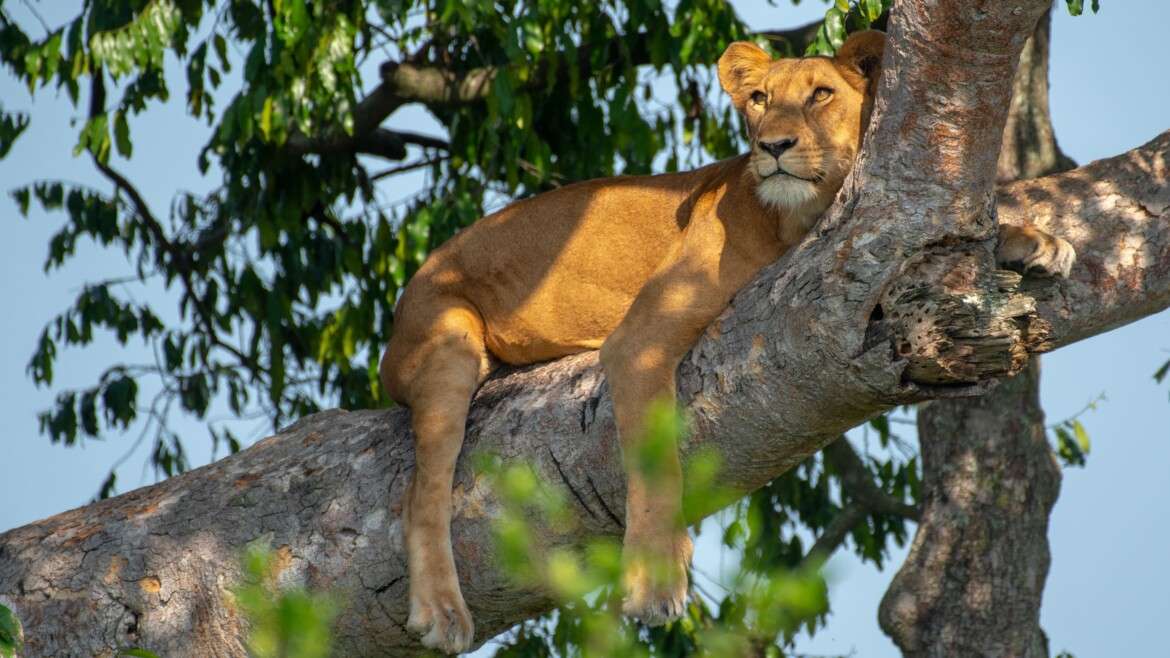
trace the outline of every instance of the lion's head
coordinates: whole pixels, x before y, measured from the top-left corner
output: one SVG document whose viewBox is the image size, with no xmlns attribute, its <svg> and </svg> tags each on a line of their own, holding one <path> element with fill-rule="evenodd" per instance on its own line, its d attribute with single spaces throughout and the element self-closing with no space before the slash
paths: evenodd
<svg viewBox="0 0 1170 658">
<path fill-rule="evenodd" d="M 718 62 L 719 81 L 745 120 L 751 145 L 749 169 L 757 184 L 757 195 L 765 204 L 812 218 L 826 210 L 850 170 L 869 119 L 886 36 L 877 30 L 851 34 L 834 58 L 816 57 L 773 59 L 763 50 L 750 42 L 732 42 Z"/>
</svg>

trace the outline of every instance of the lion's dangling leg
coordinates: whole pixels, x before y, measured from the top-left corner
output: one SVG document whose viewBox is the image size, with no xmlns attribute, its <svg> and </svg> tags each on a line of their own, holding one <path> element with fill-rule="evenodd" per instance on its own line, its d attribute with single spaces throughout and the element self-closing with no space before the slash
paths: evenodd
<svg viewBox="0 0 1170 658">
<path fill-rule="evenodd" d="M 483 324 L 476 311 L 458 306 L 442 308 L 435 301 L 433 313 L 420 312 L 431 322 L 412 321 L 415 327 L 399 328 L 387 351 L 382 375 L 393 395 L 411 407 L 416 459 L 415 470 L 403 504 L 409 574 L 410 612 L 407 627 L 421 635 L 423 645 L 453 654 L 469 650 L 474 634 L 473 621 L 461 593 L 452 550 L 450 530 L 454 468 L 462 446 L 469 403 L 488 370 L 488 359 L 483 336 Z"/>
<path fill-rule="evenodd" d="M 628 355 L 619 343 L 610 351 L 603 349 L 603 362 L 611 388 L 627 477 L 626 528 L 623 540 L 624 581 L 625 597 L 622 611 L 652 626 L 660 625 L 681 617 L 685 610 L 688 586 L 688 571 L 693 551 L 693 544 L 686 529 L 682 508 L 682 468 L 674 437 L 648 437 L 646 413 L 653 402 L 674 405 L 674 363 L 644 369 L 621 362 Z M 668 440 L 670 445 L 648 446 L 649 440 Z"/>
<path fill-rule="evenodd" d="M 646 413 L 656 401 L 675 405 L 675 373 L 678 365 L 703 332 L 724 309 L 735 293 L 762 267 L 779 256 L 779 244 L 740 235 L 741 244 L 756 246 L 738 249 L 741 260 L 725 258 L 727 241 L 735 229 L 714 218 L 691 222 L 682 241 L 665 258 L 637 296 L 622 321 L 603 344 L 600 357 L 609 382 L 628 481 L 624 549 L 626 598 L 623 611 L 655 626 L 680 617 L 685 609 L 692 544 L 685 526 L 682 505 L 683 476 L 677 445 L 657 446 L 653 453 L 659 463 L 647 468 L 641 454 L 647 446 Z"/>
</svg>

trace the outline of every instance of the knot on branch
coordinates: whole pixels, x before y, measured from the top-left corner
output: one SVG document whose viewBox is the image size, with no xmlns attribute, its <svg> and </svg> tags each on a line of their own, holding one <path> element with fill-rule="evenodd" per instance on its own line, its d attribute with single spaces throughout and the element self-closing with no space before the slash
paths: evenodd
<svg viewBox="0 0 1170 658">
<path fill-rule="evenodd" d="M 1036 298 L 1020 290 L 1022 276 L 1015 272 L 986 268 L 986 253 L 973 248 L 931 252 L 908 268 L 899 279 L 886 290 L 872 316 L 866 339 L 868 348 L 888 341 L 895 359 L 907 362 L 902 376 L 909 382 L 927 385 L 969 385 L 1018 373 L 1027 363 L 1029 353 L 1047 350 L 1050 327 L 1036 314 Z"/>
</svg>

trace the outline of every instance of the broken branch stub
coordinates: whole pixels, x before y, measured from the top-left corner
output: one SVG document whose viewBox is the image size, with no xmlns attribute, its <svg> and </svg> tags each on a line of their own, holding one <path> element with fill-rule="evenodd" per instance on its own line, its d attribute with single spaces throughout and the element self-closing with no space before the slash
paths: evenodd
<svg viewBox="0 0 1170 658">
<path fill-rule="evenodd" d="M 925 386 L 976 385 L 999 377 L 1015 375 L 1027 364 L 1029 354 L 1049 350 L 1047 323 L 1037 316 L 1035 298 L 1021 287 L 1023 277 L 1016 272 L 985 267 L 983 250 L 974 245 L 970 248 L 931 250 L 912 260 L 902 275 L 888 287 L 871 317 L 866 337 L 866 348 L 888 343 L 894 358 L 905 360 L 904 378 L 909 382 Z M 1053 280 L 1030 288 L 1035 291 L 1061 285 Z"/>
</svg>

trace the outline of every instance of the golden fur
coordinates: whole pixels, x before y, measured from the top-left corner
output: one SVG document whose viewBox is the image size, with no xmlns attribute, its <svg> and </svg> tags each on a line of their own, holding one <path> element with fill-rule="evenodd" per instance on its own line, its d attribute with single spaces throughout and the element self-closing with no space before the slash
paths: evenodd
<svg viewBox="0 0 1170 658">
<path fill-rule="evenodd" d="M 461 448 L 469 401 L 496 361 L 523 365 L 597 348 L 610 385 L 623 452 L 630 456 L 641 437 L 645 410 L 653 399 L 674 399 L 676 365 L 743 284 L 801 239 L 836 195 L 855 158 L 872 104 L 885 36 L 880 32 L 851 35 L 835 58 L 772 59 L 752 43 L 731 44 L 717 66 L 722 86 L 745 119 L 751 143 L 750 153 L 689 172 L 587 181 L 520 201 L 464 230 L 433 253 L 407 286 L 399 305 L 394 333 L 381 364 L 381 380 L 391 397 L 411 407 L 418 464 L 404 505 L 410 582 L 410 629 L 423 634 L 423 644 L 453 653 L 470 647 L 473 623 L 461 595 L 450 544 L 451 491 L 454 465 Z M 651 623 L 661 623 L 682 614 L 692 547 L 681 514 L 681 469 L 676 454 L 651 483 L 635 468 L 627 466 L 625 611 Z M 1044 234 L 1006 229 L 1017 260 L 1028 260 L 1039 245 L 1057 242 Z M 1029 264 L 1045 268 L 1042 255 Z"/>
</svg>

